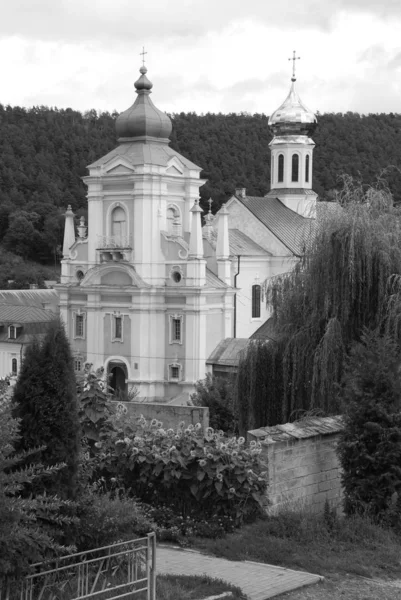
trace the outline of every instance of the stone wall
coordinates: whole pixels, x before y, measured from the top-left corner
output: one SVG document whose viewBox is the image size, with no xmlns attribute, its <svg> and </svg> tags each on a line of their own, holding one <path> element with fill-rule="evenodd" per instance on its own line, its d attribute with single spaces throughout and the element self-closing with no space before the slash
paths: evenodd
<svg viewBox="0 0 401 600">
<path fill-rule="evenodd" d="M 147 403 L 126 402 L 122 403 L 127 407 L 128 412 L 127 415 L 133 418 L 138 418 L 142 415 L 148 420 L 155 418 L 163 423 L 165 429 L 171 428 L 176 429 L 179 423 L 184 421 L 186 425 L 193 424 L 200 422 L 205 429 L 209 426 L 209 410 L 207 407 L 189 406 L 179 406 L 160 403 Z M 112 402 L 112 404 L 117 404 L 117 402 Z"/>
<path fill-rule="evenodd" d="M 322 512 L 327 499 L 332 507 L 341 511 L 342 490 L 340 480 L 341 472 L 336 450 L 337 441 L 342 427 L 341 417 L 310 418 L 292 423 L 248 431 L 248 441 L 257 440 L 262 443 L 262 452 L 260 457 L 268 472 L 269 484 L 267 495 L 271 504 L 266 503 L 268 512 L 274 513 L 285 507 L 299 507 L 307 505 L 317 512 Z"/>
</svg>

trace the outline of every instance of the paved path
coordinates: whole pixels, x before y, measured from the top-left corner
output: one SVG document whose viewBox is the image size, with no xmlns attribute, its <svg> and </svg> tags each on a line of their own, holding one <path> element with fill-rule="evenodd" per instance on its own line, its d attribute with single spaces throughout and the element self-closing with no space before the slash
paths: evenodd
<svg viewBox="0 0 401 600">
<path fill-rule="evenodd" d="M 261 563 L 245 561 L 237 562 L 211 556 L 196 552 L 168 547 L 158 546 L 156 554 L 157 573 L 184 575 L 205 575 L 215 578 L 221 579 L 241 588 L 250 600 L 264 600 L 307 585 L 321 581 L 323 577 L 305 572 L 297 571 Z"/>
</svg>

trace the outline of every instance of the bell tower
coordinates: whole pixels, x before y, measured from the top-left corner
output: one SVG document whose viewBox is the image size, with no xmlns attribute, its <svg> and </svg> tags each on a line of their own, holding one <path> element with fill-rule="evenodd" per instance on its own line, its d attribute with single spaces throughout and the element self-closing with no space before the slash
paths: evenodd
<svg viewBox="0 0 401 600">
<path fill-rule="evenodd" d="M 310 137 L 315 129 L 317 122 L 316 116 L 301 101 L 295 89 L 295 61 L 299 59 L 293 52 L 293 69 L 290 92 L 284 102 L 271 116 L 269 120 L 269 125 L 273 133 L 273 138 L 270 143 L 271 151 L 271 189 L 267 196 L 273 196 L 277 198 L 290 209 L 306 217 L 315 217 L 317 196 L 312 187 L 313 150 L 315 145 Z"/>
</svg>

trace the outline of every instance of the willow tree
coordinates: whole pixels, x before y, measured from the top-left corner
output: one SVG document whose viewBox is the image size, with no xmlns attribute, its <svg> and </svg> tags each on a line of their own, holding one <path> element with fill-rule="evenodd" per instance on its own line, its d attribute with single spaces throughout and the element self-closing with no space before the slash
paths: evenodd
<svg viewBox="0 0 401 600">
<path fill-rule="evenodd" d="M 359 341 L 364 330 L 381 329 L 398 338 L 401 330 L 401 210 L 393 204 L 392 196 L 384 181 L 380 179 L 372 186 L 366 187 L 346 176 L 335 203 L 319 204 L 313 229 L 305 239 L 305 252 L 293 271 L 267 281 L 265 285 L 266 299 L 271 308 L 274 327 L 279 340 L 252 345 L 240 363 L 237 381 L 237 398 L 240 408 L 240 430 L 293 420 L 306 411 L 316 410 L 323 414 L 333 414 L 339 410 L 337 390 L 343 371 L 344 360 L 352 342 Z M 263 360 L 258 359 L 263 353 Z"/>
</svg>

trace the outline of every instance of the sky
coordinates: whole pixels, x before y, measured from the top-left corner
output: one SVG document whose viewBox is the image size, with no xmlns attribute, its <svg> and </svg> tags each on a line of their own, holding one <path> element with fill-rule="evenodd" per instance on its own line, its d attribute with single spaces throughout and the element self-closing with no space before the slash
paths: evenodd
<svg viewBox="0 0 401 600">
<path fill-rule="evenodd" d="M 225 113 L 238 112 L 271 114 L 285 99 L 290 87 L 293 49 L 301 59 L 296 61 L 297 90 L 303 102 L 315 112 L 401 113 L 401 0 L 280 0 L 116 0 L 14 0 L 1 2 L 0 37 L 0 103 L 23 106 L 53 106 L 80 110 L 121 111 L 129 107 L 136 98 L 134 85 L 142 62 L 141 51 L 144 46 L 148 78 L 153 82 L 152 99 L 157 107 L 167 112 Z"/>
</svg>

